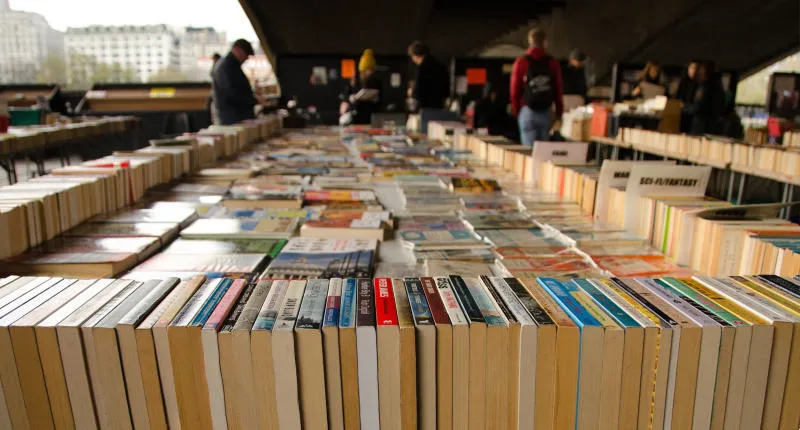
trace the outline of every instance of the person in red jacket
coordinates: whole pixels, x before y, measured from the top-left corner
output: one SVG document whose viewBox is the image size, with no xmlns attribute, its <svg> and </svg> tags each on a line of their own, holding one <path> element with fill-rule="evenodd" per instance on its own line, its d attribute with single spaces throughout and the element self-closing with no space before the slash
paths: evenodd
<svg viewBox="0 0 800 430">
<path fill-rule="evenodd" d="M 562 76 L 559 61 L 547 54 L 547 35 L 542 29 L 533 29 L 528 33 L 529 48 L 525 56 L 518 57 L 513 64 L 510 85 L 510 94 L 512 110 L 514 114 L 518 119 L 521 143 L 526 146 L 532 147 L 535 141 L 548 140 L 552 130 L 560 128 L 563 111 L 563 87 Z M 556 107 L 553 115 L 553 106 Z"/>
</svg>

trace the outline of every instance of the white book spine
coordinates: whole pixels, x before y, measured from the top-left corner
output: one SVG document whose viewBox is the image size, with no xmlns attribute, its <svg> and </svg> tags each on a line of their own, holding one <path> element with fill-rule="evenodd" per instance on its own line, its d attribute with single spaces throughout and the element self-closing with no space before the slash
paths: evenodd
<svg viewBox="0 0 800 430">
<path fill-rule="evenodd" d="M 222 382 L 222 376 L 220 366 L 219 351 L 216 328 L 203 329 L 201 334 L 206 378 L 208 387 L 211 412 L 212 424 L 214 430 L 225 430 L 228 428 L 226 416 L 224 394 Z"/>
</svg>

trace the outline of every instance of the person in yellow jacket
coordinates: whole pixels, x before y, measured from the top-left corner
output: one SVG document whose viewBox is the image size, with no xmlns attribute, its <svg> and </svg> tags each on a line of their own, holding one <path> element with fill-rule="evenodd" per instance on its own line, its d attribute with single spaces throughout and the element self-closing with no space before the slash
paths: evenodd
<svg viewBox="0 0 800 430">
<path fill-rule="evenodd" d="M 351 124 L 369 124 L 371 120 L 371 115 L 382 111 L 382 83 L 375 73 L 377 65 L 374 53 L 371 49 L 365 49 L 358 63 L 358 77 L 352 80 L 341 97 L 342 101 L 341 112 L 343 115 L 350 114 L 352 118 Z"/>
</svg>

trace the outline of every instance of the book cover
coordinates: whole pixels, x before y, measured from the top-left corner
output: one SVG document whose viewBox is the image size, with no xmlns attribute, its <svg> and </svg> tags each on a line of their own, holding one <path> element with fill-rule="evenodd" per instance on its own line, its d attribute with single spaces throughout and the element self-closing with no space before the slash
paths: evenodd
<svg viewBox="0 0 800 430">
<path fill-rule="evenodd" d="M 377 200 L 375 193 L 371 191 L 361 190 L 306 190 L 303 197 L 306 202 L 325 202 L 340 201 L 347 202 L 351 201 L 368 202 L 373 202 Z"/>
<path fill-rule="evenodd" d="M 261 254 L 271 258 L 275 257 L 287 242 L 285 239 L 235 238 L 214 240 L 190 239 L 183 239 L 179 238 L 161 252 L 163 254 L 246 254 Z"/>
<path fill-rule="evenodd" d="M 287 238 L 291 236 L 296 229 L 298 223 L 298 219 L 291 219 L 286 218 L 282 219 L 198 219 L 181 232 L 181 236 L 185 238 L 211 239 L 218 238 L 241 238 L 245 237 L 266 238 Z"/>
<path fill-rule="evenodd" d="M 158 237 L 165 241 L 177 234 L 179 227 L 178 223 L 116 223 L 94 222 L 83 224 L 69 231 L 64 233 L 64 236 L 105 237 L 132 237 L 143 236 Z"/>
<path fill-rule="evenodd" d="M 292 238 L 270 264 L 265 272 L 265 276 L 273 277 L 296 276 L 311 278 L 344 278 L 360 276 L 371 276 L 373 264 L 377 248 L 377 240 L 306 238 Z"/>
</svg>

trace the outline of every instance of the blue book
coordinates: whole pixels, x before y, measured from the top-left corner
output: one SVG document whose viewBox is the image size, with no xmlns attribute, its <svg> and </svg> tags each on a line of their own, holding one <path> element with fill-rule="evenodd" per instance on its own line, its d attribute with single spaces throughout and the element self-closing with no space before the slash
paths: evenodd
<svg viewBox="0 0 800 430">
<path fill-rule="evenodd" d="M 212 295 L 208 298 L 199 311 L 191 321 L 190 325 L 195 326 L 203 326 L 219 302 L 232 284 L 233 280 L 228 278 L 226 278 L 221 280 Z"/>
<path fill-rule="evenodd" d="M 625 327 L 641 327 L 641 325 L 632 317 L 606 296 L 589 281 L 586 279 L 574 279 L 570 281 L 582 289 L 619 324 Z"/>
<path fill-rule="evenodd" d="M 553 278 L 537 278 L 537 282 L 553 298 L 581 329 L 586 326 L 601 326 L 602 324 L 585 309 L 576 298 L 573 293 L 580 290 L 576 285 L 568 283 L 563 284 Z"/>
<path fill-rule="evenodd" d="M 434 321 L 424 292 L 422 284 L 419 278 L 406 278 L 404 282 L 408 297 L 414 321 L 416 325 L 434 325 Z"/>
<path fill-rule="evenodd" d="M 357 280 L 354 278 L 348 278 L 344 280 L 344 285 L 342 291 L 341 308 L 339 322 L 339 326 L 342 328 L 354 328 L 356 323 L 355 314 L 357 296 Z"/>
</svg>

